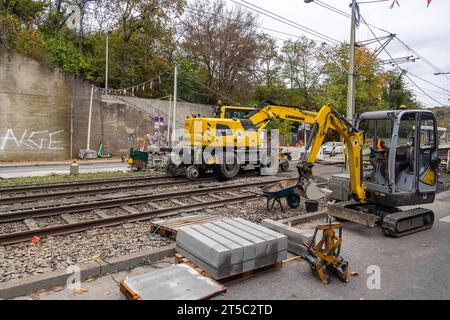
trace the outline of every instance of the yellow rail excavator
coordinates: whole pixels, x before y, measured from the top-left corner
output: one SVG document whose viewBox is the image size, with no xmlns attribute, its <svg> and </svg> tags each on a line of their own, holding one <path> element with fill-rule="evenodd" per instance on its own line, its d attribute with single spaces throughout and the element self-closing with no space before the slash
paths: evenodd
<svg viewBox="0 0 450 320">
<path fill-rule="evenodd" d="M 167 172 L 172 173 L 176 170 L 183 170 L 189 178 L 196 178 L 203 172 L 210 169 L 221 179 L 231 179 L 238 175 L 241 168 L 251 163 L 259 167 L 272 166 L 258 154 L 251 156 L 251 149 L 260 146 L 262 140 L 261 133 L 273 119 L 277 119 L 312 124 L 312 129 L 306 147 L 304 156 L 298 164 L 299 179 L 297 186 L 300 194 L 309 198 L 319 190 L 312 180 L 312 170 L 322 144 L 330 131 L 336 132 L 345 140 L 348 158 L 348 173 L 333 176 L 329 181 L 330 197 L 334 203 L 329 206 L 329 214 L 339 219 L 352 221 L 372 227 L 380 223 L 385 234 L 398 237 L 430 228 L 434 222 L 434 215 L 431 210 L 420 208 L 403 211 L 398 207 L 433 203 L 438 187 L 438 168 L 439 164 L 438 151 L 437 119 L 433 112 L 426 110 L 398 110 L 369 112 L 360 114 L 355 126 L 341 115 L 330 105 L 325 105 L 317 112 L 308 111 L 297 107 L 276 105 L 271 102 L 265 102 L 245 117 L 240 119 L 202 118 L 186 119 L 185 124 L 185 147 L 175 156 L 185 159 L 176 165 L 171 163 Z M 287 161 L 282 159 L 281 169 Z M 213 151 L 204 152 L 208 148 Z"/>
</svg>

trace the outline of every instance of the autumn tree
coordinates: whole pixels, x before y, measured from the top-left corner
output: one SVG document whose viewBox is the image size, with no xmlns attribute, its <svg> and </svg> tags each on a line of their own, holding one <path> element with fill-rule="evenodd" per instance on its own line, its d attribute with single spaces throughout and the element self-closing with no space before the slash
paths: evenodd
<svg viewBox="0 0 450 320">
<path fill-rule="evenodd" d="M 386 79 L 386 74 L 382 69 L 379 60 L 374 56 L 374 52 L 364 47 L 358 47 L 356 51 L 355 63 L 356 77 L 356 87 L 355 91 L 356 103 L 356 112 L 361 113 L 366 111 L 384 109 L 382 99 L 383 89 Z M 318 99 L 318 104 L 332 103 L 337 110 L 342 114 L 346 114 L 348 86 L 348 66 L 349 48 L 348 44 L 342 44 L 332 52 L 332 59 L 325 67 L 326 76 Z"/>
<path fill-rule="evenodd" d="M 404 79 L 404 73 L 400 71 L 388 71 L 386 73 L 385 82 L 383 86 L 383 91 L 382 96 L 385 109 L 397 109 L 403 105 L 410 109 L 416 109 L 422 107 L 415 101 L 413 92 L 407 88 Z"/>
<path fill-rule="evenodd" d="M 231 101 L 245 100 L 251 87 L 251 78 L 257 58 L 257 46 L 256 17 L 252 14 L 237 8 L 228 9 L 224 1 L 216 1 L 212 2 L 201 0 L 192 5 L 193 11 L 186 16 L 183 23 L 184 39 L 183 47 L 192 59 L 199 61 L 207 70 L 207 81 L 206 85 L 216 91 L 216 93 L 210 92 L 209 102 L 213 103 L 217 98 L 224 98 Z M 209 14 L 200 13 L 205 12 Z"/>
</svg>

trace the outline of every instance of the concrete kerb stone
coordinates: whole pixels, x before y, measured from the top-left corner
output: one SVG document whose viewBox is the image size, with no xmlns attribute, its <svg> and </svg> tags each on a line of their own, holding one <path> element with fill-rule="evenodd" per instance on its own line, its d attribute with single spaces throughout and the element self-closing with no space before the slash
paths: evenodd
<svg viewBox="0 0 450 320">
<path fill-rule="evenodd" d="M 290 227 L 278 221 L 274 221 L 270 219 L 266 219 L 261 222 L 261 225 L 267 228 L 285 235 L 288 237 L 288 252 L 299 255 L 304 256 L 307 252 L 306 246 L 303 244 L 306 242 L 311 242 L 315 230 L 310 228 L 300 229 Z"/>
<path fill-rule="evenodd" d="M 149 260 L 155 262 L 161 260 L 166 257 L 173 257 L 175 253 L 175 246 L 171 245 L 165 247 L 141 252 L 125 256 L 109 259 L 108 262 L 97 262 L 80 265 L 80 277 L 82 282 L 90 278 L 106 275 L 115 272 L 122 271 Z M 49 273 L 37 275 L 15 280 L 8 281 L 0 284 L 0 299 L 9 299 L 21 296 L 26 296 L 41 290 L 47 290 L 59 286 L 65 286 L 68 279 L 72 274 L 66 273 L 66 269 L 53 271 Z"/>
<path fill-rule="evenodd" d="M 215 225 L 209 222 L 208 224 L 201 225 L 207 229 L 212 231 L 221 236 L 233 242 L 238 244 L 244 248 L 243 257 L 243 272 L 249 271 L 255 269 L 256 249 L 256 245 L 253 243 L 226 230 Z"/>
</svg>

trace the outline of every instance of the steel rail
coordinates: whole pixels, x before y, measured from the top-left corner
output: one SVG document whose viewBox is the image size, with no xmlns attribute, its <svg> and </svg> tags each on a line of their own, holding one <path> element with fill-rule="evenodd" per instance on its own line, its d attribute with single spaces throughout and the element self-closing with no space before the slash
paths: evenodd
<svg viewBox="0 0 450 320">
<path fill-rule="evenodd" d="M 180 185 L 198 182 L 200 183 L 214 180 L 211 178 L 207 178 L 205 179 L 201 179 L 194 181 L 182 179 L 176 179 L 168 181 L 151 183 L 153 182 L 130 185 L 116 186 L 104 188 L 97 189 L 77 190 L 57 192 L 45 194 L 39 194 L 20 196 L 16 196 L 10 197 L 0 198 L 0 204 L 19 203 L 31 202 L 37 200 L 45 199 L 62 198 L 70 198 L 78 196 L 87 195 L 92 195 L 105 193 L 117 191 L 135 189 L 153 187 L 157 187 L 175 185 Z"/>
<path fill-rule="evenodd" d="M 165 208 L 154 210 L 118 216 L 114 216 L 87 221 L 49 227 L 41 228 L 34 230 L 23 231 L 0 235 L 0 245 L 12 244 L 30 240 L 34 236 L 44 237 L 49 236 L 61 235 L 89 230 L 93 228 L 114 226 L 119 225 L 125 222 L 130 222 L 143 221 L 155 218 L 162 218 L 180 214 L 181 212 L 185 213 L 210 208 L 222 206 L 228 204 L 241 202 L 255 199 L 255 194 L 254 194 L 237 197 L 210 201 L 205 203 L 196 203 L 170 208 Z"/>
<path fill-rule="evenodd" d="M 107 200 L 102 199 L 91 202 L 81 203 L 34 209 L 20 210 L 0 213 L 0 223 L 19 221 L 32 218 L 38 218 L 73 213 L 97 209 L 103 209 L 133 204 L 138 204 L 150 201 L 172 199 L 188 196 L 212 193 L 248 187 L 255 187 L 262 186 L 287 180 L 297 180 L 298 178 L 287 179 L 283 179 L 267 180 L 267 181 L 242 184 L 235 184 L 223 186 L 207 188 L 201 188 L 194 190 L 186 190 L 173 192 L 162 194 L 143 195 L 118 198 Z"/>
<path fill-rule="evenodd" d="M 155 180 L 167 178 L 172 178 L 167 176 L 139 176 L 135 177 L 130 177 L 107 179 L 100 179 L 79 181 L 67 182 L 62 183 L 40 184 L 33 184 L 14 187 L 0 187 L 0 194 L 7 192 L 12 193 L 26 192 L 56 189 L 75 188 L 85 186 L 93 186 L 105 184 L 110 183 L 120 183 L 133 182 L 143 180 Z"/>
</svg>

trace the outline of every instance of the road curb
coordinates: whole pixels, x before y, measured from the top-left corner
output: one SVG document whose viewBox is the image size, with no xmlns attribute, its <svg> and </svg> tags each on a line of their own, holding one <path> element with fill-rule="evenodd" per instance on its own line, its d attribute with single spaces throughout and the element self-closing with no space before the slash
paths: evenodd
<svg viewBox="0 0 450 320">
<path fill-rule="evenodd" d="M 172 257 L 175 253 L 175 245 L 171 245 L 165 247 L 141 252 L 116 258 L 109 259 L 108 262 L 104 261 L 80 265 L 81 277 L 81 282 L 91 278 L 101 276 L 116 272 L 125 270 L 132 267 L 149 260 L 153 262 L 159 261 L 166 257 Z M 45 274 L 37 275 L 15 280 L 8 281 L 4 283 L 0 283 L 0 299 L 11 299 L 17 297 L 29 295 L 40 290 L 45 290 L 60 286 L 65 286 L 68 279 L 72 274 L 66 273 L 66 269 L 61 269 Z"/>
<path fill-rule="evenodd" d="M 60 166 L 65 165 L 70 166 L 70 164 L 75 160 L 66 160 L 68 161 L 48 162 L 36 163 L 32 162 L 28 163 L 27 162 L 21 163 L 14 163 L 10 164 L 6 163 L 0 163 L 0 168 L 10 168 L 33 167 L 56 166 Z M 86 166 L 90 165 L 101 164 L 111 164 L 124 163 L 119 159 L 115 160 L 96 160 L 92 161 L 76 160 L 78 164 Z"/>
</svg>

